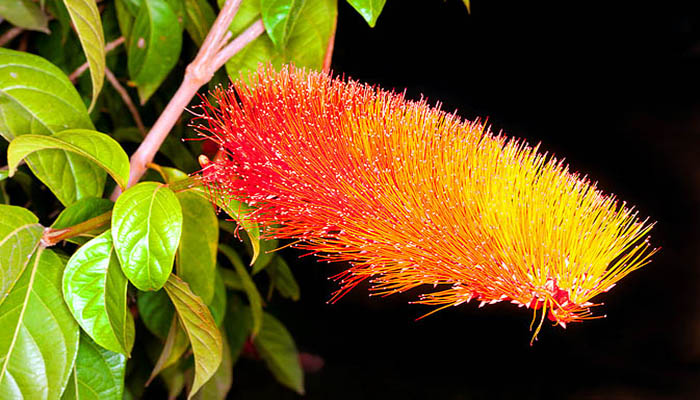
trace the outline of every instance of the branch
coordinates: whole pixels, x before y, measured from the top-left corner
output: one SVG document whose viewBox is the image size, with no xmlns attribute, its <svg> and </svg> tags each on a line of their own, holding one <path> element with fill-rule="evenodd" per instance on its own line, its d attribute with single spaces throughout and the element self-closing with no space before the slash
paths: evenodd
<svg viewBox="0 0 700 400">
<path fill-rule="evenodd" d="M 206 84 L 226 61 L 264 32 L 262 21 L 258 20 L 239 36 L 227 44 L 229 28 L 230 24 L 240 5 L 241 0 L 227 0 L 204 41 L 196 57 L 188 66 L 182 83 L 141 144 L 131 157 L 128 187 L 132 186 L 142 177 L 153 158 L 170 131 L 177 121 L 185 108 L 202 85 Z M 111 197 L 113 201 L 121 194 L 120 188 L 116 188 Z"/>
<path fill-rule="evenodd" d="M 23 32 L 23 29 L 19 27 L 13 27 L 7 31 L 1 36 L 0 37 L 0 47 L 1 47 L 12 41 L 15 38 Z"/>
<path fill-rule="evenodd" d="M 147 131 L 141 119 L 138 111 L 124 87 L 122 86 L 114 75 L 109 68 L 105 68 L 105 75 L 107 79 L 114 88 L 118 93 L 127 107 L 131 114 L 137 127 L 143 136 L 145 136 Z"/>
<path fill-rule="evenodd" d="M 69 75 L 69 80 L 74 83 L 80 75 L 86 71 L 89 67 L 88 61 L 86 61 Z M 120 45 L 125 41 L 124 37 L 118 37 L 120 38 L 113 40 L 115 41 L 110 42 L 105 45 L 105 53 L 108 53 Z"/>
</svg>

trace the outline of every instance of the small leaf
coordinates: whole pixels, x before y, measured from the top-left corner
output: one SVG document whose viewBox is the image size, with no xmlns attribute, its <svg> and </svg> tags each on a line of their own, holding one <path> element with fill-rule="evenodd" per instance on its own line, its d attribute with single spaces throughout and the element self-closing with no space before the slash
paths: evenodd
<svg viewBox="0 0 700 400">
<path fill-rule="evenodd" d="M 218 206 L 241 226 L 247 234 L 253 250 L 251 265 L 254 264 L 260 254 L 260 229 L 257 223 L 253 222 L 248 219 L 247 215 L 252 209 L 243 203 L 231 199 L 224 203 L 218 197 L 216 200 Z M 222 223 L 220 225 L 222 229 L 226 229 L 229 224 Z M 228 231 L 233 234 L 236 229 L 232 229 Z"/>
<path fill-rule="evenodd" d="M 0 170 L 0 181 L 7 179 L 9 175 L 8 170 L 7 168 L 3 168 L 1 169 Z"/>
<path fill-rule="evenodd" d="M 367 22 L 370 27 L 374 27 L 378 18 L 382 11 L 387 0 L 347 0 L 350 5 L 360 14 Z"/>
<path fill-rule="evenodd" d="M 299 300 L 300 294 L 300 289 L 287 263 L 279 256 L 274 258 L 266 270 L 269 274 L 272 285 L 274 285 L 283 297 L 290 298 L 295 301 Z"/>
<path fill-rule="evenodd" d="M 173 318 L 175 314 L 175 310 L 167 294 L 163 289 L 158 291 L 138 292 L 137 305 L 141 319 L 149 331 L 161 339 L 165 340 L 168 334 Z"/>
<path fill-rule="evenodd" d="M 468 14 L 469 13 L 471 12 L 470 7 L 470 0 L 463 0 L 464 3 L 467 9 Z"/>
<path fill-rule="evenodd" d="M 79 329 L 63 300 L 61 292 L 61 274 L 64 267 L 60 257 L 51 251 L 40 247 L 17 283 L 0 307 L 0 379 L 0 399 L 58 399 L 66 387 L 78 351 Z"/>
<path fill-rule="evenodd" d="M 279 242 L 276 238 L 271 240 L 260 240 L 260 256 L 256 259 L 252 265 L 252 274 L 255 275 L 269 265 L 270 261 L 277 255 L 274 251 L 278 249 Z"/>
<path fill-rule="evenodd" d="M 214 293 L 214 284 L 216 276 L 216 260 L 218 239 L 219 235 L 218 222 L 214 209 L 210 202 L 195 193 L 185 191 L 176 194 L 178 200 L 182 209 L 183 217 L 182 224 L 183 230 L 176 258 L 177 275 L 189 284 L 195 294 L 199 295 L 206 304 L 212 300 Z"/>
<path fill-rule="evenodd" d="M 192 39 L 198 47 L 201 46 L 204 40 L 215 20 L 216 15 L 213 9 L 207 0 L 185 0 L 185 28 Z"/>
<path fill-rule="evenodd" d="M 244 291 L 243 283 L 240 277 L 236 272 L 229 269 L 219 268 L 219 271 L 221 275 L 223 283 L 227 287 L 236 290 Z"/>
<path fill-rule="evenodd" d="M 263 325 L 259 334 L 254 340 L 255 346 L 268 368 L 279 382 L 300 394 L 304 395 L 304 381 L 303 372 L 300 364 L 297 350 L 292 337 L 284 326 L 276 318 L 266 312 L 263 317 Z"/>
<path fill-rule="evenodd" d="M 97 344 L 111 351 L 129 355 L 134 344 L 134 320 L 127 306 L 127 280 L 122 271 L 113 250 L 111 232 L 104 232 L 78 249 L 69 260 L 63 275 L 63 292 L 65 301 L 77 321 L 83 329 Z"/>
<path fill-rule="evenodd" d="M 226 70 L 230 76 L 237 77 L 242 73 L 244 77 L 250 72 L 256 71 L 260 63 L 270 63 L 277 68 L 285 63 L 293 63 L 298 67 L 305 67 L 315 69 L 321 69 L 325 58 L 337 14 L 337 0 L 306 0 L 298 13 L 297 22 L 289 33 L 286 45 L 283 49 L 277 49 L 268 35 L 262 35 L 240 51 L 226 63 Z M 261 13 L 260 2 L 256 1 L 244 1 L 230 27 L 233 37 L 237 36 L 254 22 L 260 18 Z M 220 5 L 225 1 L 219 0 Z"/>
<path fill-rule="evenodd" d="M 124 388 L 124 380 L 126 365 L 126 359 L 124 355 L 107 350 L 98 346 L 87 334 L 81 333 L 77 357 L 67 387 L 61 399 L 66 400 L 122 400 Z"/>
<path fill-rule="evenodd" d="M 127 155 L 116 141 L 107 135 L 96 131 L 81 129 L 72 129 L 59 132 L 51 136 L 39 135 L 23 135 L 16 138 L 10 143 L 8 150 L 8 164 L 10 176 L 14 174 L 21 160 L 33 153 L 51 149 L 59 150 L 73 153 L 85 158 L 103 169 L 110 174 L 120 187 L 125 188 L 129 177 L 129 160 Z"/>
<path fill-rule="evenodd" d="M 256 336 L 260 329 L 262 324 L 262 298 L 255 284 L 246 269 L 237 253 L 227 245 L 221 244 L 219 246 L 219 250 L 231 263 L 234 266 L 236 273 L 240 278 L 244 289 L 247 295 L 250 305 L 253 318 L 253 324 L 252 335 Z"/>
<path fill-rule="evenodd" d="M 192 292 L 187 284 L 175 275 L 171 275 L 164 287 L 176 308 L 179 320 L 186 332 L 192 347 L 195 361 L 195 377 L 188 399 L 192 398 L 202 385 L 208 381 L 217 370 L 222 360 L 222 337 L 210 312 L 199 297 Z"/>
<path fill-rule="evenodd" d="M 54 229 L 64 229 L 78 224 L 108 212 L 112 209 L 114 203 L 107 199 L 92 197 L 86 197 L 69 206 L 61 212 L 57 218 L 51 226 Z M 87 232 L 79 236 L 67 239 L 67 241 L 81 245 L 85 244 L 90 239 L 110 228 L 109 227 Z"/>
<path fill-rule="evenodd" d="M 0 209 L 0 306 L 17 281 L 22 275 L 38 245 L 43 233 L 43 228 L 38 222 L 38 218 L 28 210 L 21 207 L 1 204 Z"/>
<path fill-rule="evenodd" d="M 275 45 L 277 49 L 283 49 L 287 43 L 297 21 L 306 0 L 261 0 L 260 5 L 263 23 L 270 38 Z"/>
<path fill-rule="evenodd" d="M 222 361 L 219 367 L 211 379 L 204 384 L 199 391 L 195 394 L 194 399 L 199 400 L 225 400 L 233 382 L 233 377 L 232 372 L 233 364 L 229 347 L 228 342 L 224 336 L 222 339 L 223 346 Z"/>
<path fill-rule="evenodd" d="M 169 188 L 154 182 L 144 182 L 136 185 L 123 193 L 118 199 L 114 207 L 112 218 L 112 233 L 116 252 L 125 275 L 141 291 L 161 289 L 171 272 L 182 229 L 182 211 L 176 196 Z"/>
<path fill-rule="evenodd" d="M 171 324 L 168 334 L 165 341 L 163 349 L 149 378 L 145 385 L 149 385 L 152 380 L 165 369 L 175 364 L 185 352 L 189 346 L 188 338 L 185 332 L 179 323 L 177 318 L 173 318 Z"/>
<path fill-rule="evenodd" d="M 4 18 L 14 25 L 21 28 L 38 31 L 46 33 L 50 33 L 48 26 L 48 18 L 37 3 L 31 0 L 5 0 L 0 3 L 0 18 Z"/>
<path fill-rule="evenodd" d="M 141 7 L 133 26 L 128 47 L 128 66 L 129 74 L 133 82 L 137 87 L 141 104 L 145 103 L 157 89 L 177 62 L 180 54 L 182 42 L 182 29 L 178 21 L 177 16 L 166 0 L 143 0 Z"/>
<path fill-rule="evenodd" d="M 106 62 L 105 42 L 103 29 L 100 14 L 95 0 L 63 0 L 69 13 L 89 65 L 92 87 L 92 98 L 89 110 L 93 108 L 100 92 L 104 81 Z"/>
<path fill-rule="evenodd" d="M 208 306 L 217 325 L 220 326 L 224 318 L 226 310 L 226 288 L 220 273 L 221 269 L 217 268 L 216 272 L 216 276 L 214 286 L 214 295 L 212 299 L 208 304 Z"/>
</svg>

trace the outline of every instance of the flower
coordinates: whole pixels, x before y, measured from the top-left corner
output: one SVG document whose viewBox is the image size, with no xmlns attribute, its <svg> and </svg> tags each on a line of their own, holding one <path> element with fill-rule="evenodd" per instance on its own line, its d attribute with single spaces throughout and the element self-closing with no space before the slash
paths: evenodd
<svg viewBox="0 0 700 400">
<path fill-rule="evenodd" d="M 203 102 L 199 132 L 219 145 L 221 155 L 202 169 L 205 185 L 220 198 L 242 201 L 255 208 L 246 218 L 263 226 L 268 237 L 296 240 L 295 246 L 312 251 L 325 260 L 350 263 L 350 268 L 336 277 L 341 286 L 334 300 L 369 277 L 373 293 L 385 295 L 422 287 L 435 290 L 421 295 L 417 302 L 443 308 L 477 300 L 482 305 L 504 301 L 536 310 L 542 310 L 535 337 L 546 315 L 561 326 L 592 317 L 593 298 L 613 287 L 622 277 L 648 263 L 653 252 L 646 236 L 653 225 L 638 219 L 636 210 L 597 189 L 596 184 L 574 172 L 562 161 L 522 141 L 493 134 L 482 121 L 467 121 L 420 101 L 408 101 L 405 96 L 352 81 L 286 66 L 277 72 L 268 66 L 225 90 L 220 88 L 213 93 L 215 103 Z"/>
</svg>

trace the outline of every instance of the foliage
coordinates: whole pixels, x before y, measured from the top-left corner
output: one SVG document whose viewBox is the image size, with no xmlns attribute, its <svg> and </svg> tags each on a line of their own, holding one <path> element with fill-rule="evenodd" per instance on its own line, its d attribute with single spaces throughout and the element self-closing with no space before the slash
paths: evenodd
<svg viewBox="0 0 700 400">
<path fill-rule="evenodd" d="M 198 172 L 197 155 L 208 151 L 205 142 L 180 140 L 197 137 L 185 114 L 166 139 L 145 177 L 137 184 L 128 184 L 133 170 L 128 157 L 173 96 L 187 64 L 204 44 L 224 1 L 196 0 L 19 0 L 0 4 L 0 36 L 7 39 L 0 50 L 0 135 L 6 140 L 0 145 L 7 164 L 0 172 L 0 398 L 84 398 L 117 399 L 143 396 L 145 385 L 155 378 L 173 398 L 188 388 L 188 398 L 211 399 L 225 398 L 233 382 L 231 371 L 247 343 L 255 348 L 276 379 L 298 393 L 303 393 L 303 373 L 293 338 L 279 319 L 266 312 L 260 284 L 288 299 L 297 300 L 301 293 L 288 264 L 273 251 L 280 243 L 263 240 L 258 226 L 245 223 L 248 206 L 234 202 L 216 205 L 228 213 L 217 216 L 208 196 L 189 175 Z M 267 31 L 227 61 L 224 71 L 233 76 L 244 75 L 267 61 L 275 65 L 288 62 L 318 70 L 328 64 L 335 28 L 338 0 L 244 0 L 229 29 L 234 38 L 259 19 Z M 348 1 L 373 27 L 386 1 Z M 223 68 L 214 76 L 213 83 L 225 81 Z M 243 223 L 240 227 L 227 221 L 228 217 Z"/>
</svg>

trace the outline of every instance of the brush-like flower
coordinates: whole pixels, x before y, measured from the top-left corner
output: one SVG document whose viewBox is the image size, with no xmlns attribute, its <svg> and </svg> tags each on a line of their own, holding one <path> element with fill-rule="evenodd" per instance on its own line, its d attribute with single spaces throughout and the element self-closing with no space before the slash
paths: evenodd
<svg viewBox="0 0 700 400">
<path fill-rule="evenodd" d="M 505 301 L 542 311 L 538 332 L 545 315 L 565 328 L 566 323 L 592 318 L 593 297 L 612 288 L 619 279 L 648 263 L 653 250 L 645 237 L 653 225 L 637 219 L 637 212 L 597 189 L 589 180 L 569 171 L 567 164 L 520 141 L 491 133 L 483 123 L 466 121 L 421 101 L 409 101 L 402 95 L 320 73 L 305 71 L 289 66 L 278 72 L 265 67 L 249 78 L 249 83 L 239 79 L 230 89 L 214 91 L 215 105 L 205 101 L 201 109 L 207 126 L 199 126 L 202 134 L 219 144 L 222 156 L 204 167 L 202 177 L 213 194 L 221 198 L 244 202 L 255 208 L 246 218 L 262 225 L 268 237 L 295 239 L 297 246 L 318 254 L 327 261 L 348 261 L 352 267 L 337 277 L 342 287 L 334 294 L 336 299 L 368 277 L 375 293 L 386 295 L 420 287 L 441 288 L 420 296 L 418 303 L 445 307 L 477 300 L 483 305 Z"/>
</svg>

